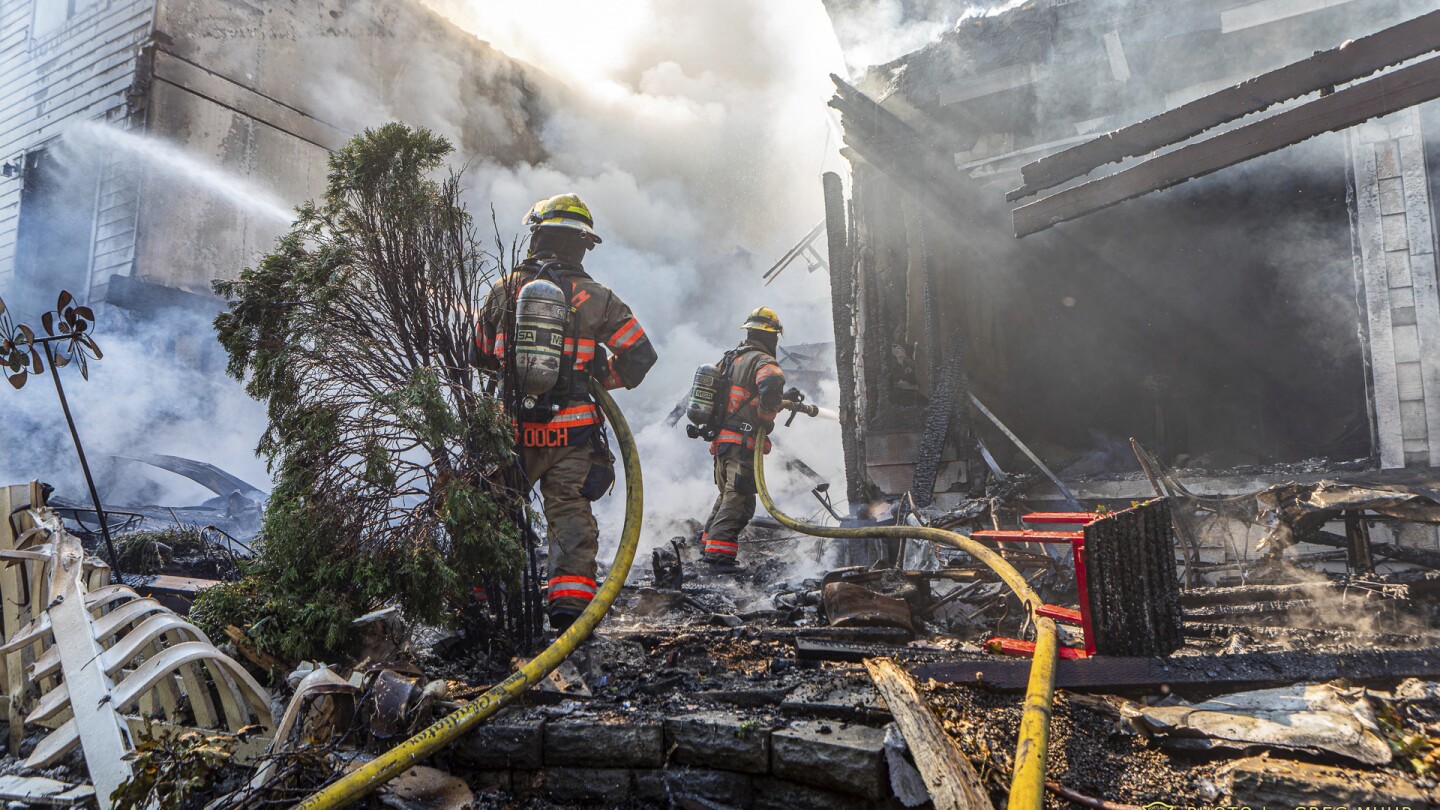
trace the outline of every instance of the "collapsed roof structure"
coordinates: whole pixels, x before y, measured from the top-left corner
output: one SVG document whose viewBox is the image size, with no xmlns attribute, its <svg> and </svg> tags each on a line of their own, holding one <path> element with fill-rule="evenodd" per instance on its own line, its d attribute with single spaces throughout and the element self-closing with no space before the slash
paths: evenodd
<svg viewBox="0 0 1440 810">
<path fill-rule="evenodd" d="M 1091 487 L 1077 478 L 1136 469 L 1124 439 L 1135 436 L 1167 465 L 1211 470 L 1317 460 L 1383 469 L 1429 467 L 1440 459 L 1436 340 L 1440 339 L 1432 219 L 1440 108 L 1432 60 L 1391 68 L 1434 50 L 1437 16 L 1427 3 L 1288 0 L 1124 3 L 1033 0 L 999 13 L 965 19 L 937 41 L 839 86 L 833 106 L 841 111 L 853 174 L 848 201 L 835 182 L 827 186 L 832 278 L 844 412 L 851 500 L 906 493 L 927 500 L 913 482 L 934 478 L 934 498 L 952 503 L 996 470 L 1031 466 L 990 419 L 964 404 L 973 396 L 1081 494 L 1136 497 L 1152 491 L 1141 477 Z M 1283 467 L 1215 483 L 1229 492 L 1295 475 Z M 1006 205 L 1050 186 L 1049 196 Z M 1117 161 L 1115 174 L 1094 180 L 1105 164 Z M 836 1 L 834 15 L 856 5 Z"/>
</svg>

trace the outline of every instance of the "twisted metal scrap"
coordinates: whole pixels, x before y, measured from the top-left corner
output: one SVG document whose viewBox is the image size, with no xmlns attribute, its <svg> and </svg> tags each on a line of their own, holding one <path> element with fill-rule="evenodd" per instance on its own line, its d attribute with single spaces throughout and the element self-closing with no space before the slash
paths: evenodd
<svg viewBox="0 0 1440 810">
<path fill-rule="evenodd" d="M 123 585 L 94 586 L 105 578 L 86 575 L 105 567 L 86 557 L 78 539 L 67 532 L 57 514 L 44 507 L 27 511 L 35 526 L 20 536 L 13 550 L 0 550 L 0 565 L 22 565 L 20 593 L 0 593 L 6 607 L 45 606 L 0 647 L 9 667 L 28 662 L 24 693 L 8 696 L 19 701 L 40 693 L 24 722 L 52 727 L 25 762 L 27 768 L 45 768 L 60 760 L 78 744 L 82 747 L 102 810 L 109 806 L 109 796 L 130 774 L 123 755 L 134 746 L 124 713 L 138 707 L 146 715 L 162 715 L 169 724 L 238 731 L 253 722 L 274 730 L 269 694 L 237 662 L 221 653 L 200 630 L 155 601 Z"/>
</svg>

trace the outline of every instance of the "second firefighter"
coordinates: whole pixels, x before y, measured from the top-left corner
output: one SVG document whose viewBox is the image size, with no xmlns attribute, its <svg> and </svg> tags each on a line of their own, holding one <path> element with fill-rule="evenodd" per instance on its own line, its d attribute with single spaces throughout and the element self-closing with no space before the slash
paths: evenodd
<svg viewBox="0 0 1440 810">
<path fill-rule="evenodd" d="M 785 378 L 776 359 L 779 338 L 784 332 L 777 314 L 767 306 L 752 311 L 743 325 L 747 337 L 737 347 L 726 353 L 717 369 L 720 373 L 719 420 L 710 446 L 718 494 L 702 535 L 703 548 L 702 559 L 713 564 L 734 566 L 738 563 L 738 538 L 756 512 L 756 488 L 753 456 L 758 428 L 764 427 L 769 433 L 780 410 L 785 387 Z M 768 438 L 763 452 L 769 453 L 771 447 Z"/>
</svg>

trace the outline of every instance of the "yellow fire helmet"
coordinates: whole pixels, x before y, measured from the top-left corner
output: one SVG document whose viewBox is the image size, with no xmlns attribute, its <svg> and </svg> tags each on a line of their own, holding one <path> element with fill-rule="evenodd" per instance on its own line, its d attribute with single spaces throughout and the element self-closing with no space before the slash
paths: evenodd
<svg viewBox="0 0 1440 810">
<path fill-rule="evenodd" d="M 562 227 L 581 231 L 588 236 L 598 245 L 603 240 L 596 234 L 590 210 L 577 194 L 566 193 L 536 202 L 522 224 L 532 232 L 541 227 Z"/>
<path fill-rule="evenodd" d="M 779 318 L 775 311 L 768 307 L 759 307 L 751 312 L 743 325 L 743 329 L 771 332 L 776 334 L 783 335 L 783 327 Z"/>
</svg>

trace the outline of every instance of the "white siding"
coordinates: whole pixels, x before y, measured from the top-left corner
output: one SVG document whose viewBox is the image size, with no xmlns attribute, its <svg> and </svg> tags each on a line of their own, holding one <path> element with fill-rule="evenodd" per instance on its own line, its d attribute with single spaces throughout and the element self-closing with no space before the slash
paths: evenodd
<svg viewBox="0 0 1440 810">
<path fill-rule="evenodd" d="M 105 119 L 127 126 L 140 126 L 144 110 L 131 108 L 130 93 L 135 83 L 138 58 L 152 28 L 154 0 L 98 0 L 40 39 L 31 38 L 32 0 L 0 0 L 0 162 L 16 161 L 27 151 L 41 146 L 78 119 Z M 111 272 L 128 273 L 133 254 L 136 186 L 124 176 L 107 170 L 100 182 L 96 236 L 102 240 L 93 257 L 92 278 L 103 282 Z M 20 178 L 0 178 L 0 291 L 13 276 L 21 186 Z"/>
</svg>

